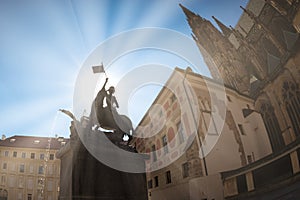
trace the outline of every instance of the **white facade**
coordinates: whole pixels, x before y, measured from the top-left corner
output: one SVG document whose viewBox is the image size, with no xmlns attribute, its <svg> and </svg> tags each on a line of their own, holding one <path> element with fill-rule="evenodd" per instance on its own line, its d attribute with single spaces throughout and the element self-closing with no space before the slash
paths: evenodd
<svg viewBox="0 0 300 200">
<path fill-rule="evenodd" d="M 147 139 L 135 138 L 132 143 L 136 145 L 138 152 L 149 153 L 151 158 L 147 165 L 148 169 L 149 198 L 154 199 L 198 199 L 210 197 L 216 199 L 223 199 L 222 184 L 220 176 L 220 172 L 239 168 L 266 156 L 272 152 L 271 146 L 261 116 L 255 112 L 246 117 L 243 116 L 243 109 L 253 109 L 255 103 L 251 99 L 210 79 L 206 78 L 194 73 L 188 69 L 186 71 L 176 68 L 164 88 L 160 93 L 139 125 L 137 131 L 137 135 L 148 137 Z M 183 175 L 187 169 L 187 175 Z M 195 121 L 199 121 L 198 125 Z"/>
</svg>

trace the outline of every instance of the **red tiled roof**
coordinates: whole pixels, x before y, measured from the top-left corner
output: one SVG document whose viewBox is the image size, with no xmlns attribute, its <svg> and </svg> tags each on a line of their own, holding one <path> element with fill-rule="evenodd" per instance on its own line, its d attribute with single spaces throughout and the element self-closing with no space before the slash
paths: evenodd
<svg viewBox="0 0 300 200">
<path fill-rule="evenodd" d="M 59 149 L 63 146 L 62 142 L 65 143 L 66 143 L 70 140 L 68 138 L 64 138 L 60 137 L 59 138 L 47 137 L 24 136 L 17 136 L 17 135 L 4 139 L 6 140 L 0 140 L 0 147 L 2 146 L 9 147 L 28 148 L 47 149 L 49 144 L 50 144 L 50 149 Z"/>
</svg>

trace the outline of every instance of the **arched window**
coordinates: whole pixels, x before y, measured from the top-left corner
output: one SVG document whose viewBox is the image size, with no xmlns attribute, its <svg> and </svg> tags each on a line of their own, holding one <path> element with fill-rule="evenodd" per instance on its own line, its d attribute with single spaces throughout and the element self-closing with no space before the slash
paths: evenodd
<svg viewBox="0 0 300 200">
<path fill-rule="evenodd" d="M 284 143 L 279 124 L 277 119 L 275 115 L 273 107 L 268 103 L 263 103 L 260 108 L 260 111 L 262 115 L 269 137 L 273 152 L 275 152 L 279 150 L 284 147 Z"/>
<path fill-rule="evenodd" d="M 287 112 L 289 117 L 292 124 L 292 127 L 296 136 L 299 136 L 300 134 L 300 93 L 299 89 L 297 85 L 290 81 L 283 82 L 282 93 Z"/>
</svg>

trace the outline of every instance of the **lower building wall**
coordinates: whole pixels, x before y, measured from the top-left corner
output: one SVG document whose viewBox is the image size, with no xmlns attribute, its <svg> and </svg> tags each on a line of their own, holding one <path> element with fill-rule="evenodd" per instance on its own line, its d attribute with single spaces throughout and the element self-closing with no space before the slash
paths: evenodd
<svg viewBox="0 0 300 200">
<path fill-rule="evenodd" d="M 220 174 L 214 174 L 216 175 L 211 175 L 203 177 L 194 178 L 185 183 L 172 186 L 165 188 L 152 190 L 149 194 L 149 200 L 200 200 L 209 199 L 220 200 L 224 199 L 223 194 L 223 186 Z"/>
<path fill-rule="evenodd" d="M 66 143 L 68 144 L 63 148 L 65 149 L 61 149 L 61 153 L 63 150 L 65 154 L 62 155 L 58 154 L 57 154 L 61 160 L 61 166 L 60 170 L 61 170 L 60 174 L 61 174 L 60 180 L 60 184 L 59 199 L 62 200 L 68 200 L 72 199 L 72 160 L 73 154 L 71 150 L 70 143 Z"/>
<path fill-rule="evenodd" d="M 223 186 L 220 174 L 213 174 L 215 175 L 211 175 L 203 177 L 196 178 L 189 181 L 189 186 L 190 200 L 200 200 L 209 199 L 220 200 L 224 199 L 223 194 Z"/>
<path fill-rule="evenodd" d="M 189 186 L 188 182 L 186 183 L 180 184 L 172 186 L 166 188 L 158 189 L 153 191 L 153 189 L 149 194 L 149 200 L 190 200 L 189 190 Z"/>
<path fill-rule="evenodd" d="M 227 172 L 221 172 L 224 185 L 224 195 L 226 199 L 290 199 L 299 199 L 300 195 L 300 183 L 299 162 L 300 148 L 299 141 L 296 141 L 285 148 L 280 154 L 273 154 L 243 168 Z"/>
</svg>

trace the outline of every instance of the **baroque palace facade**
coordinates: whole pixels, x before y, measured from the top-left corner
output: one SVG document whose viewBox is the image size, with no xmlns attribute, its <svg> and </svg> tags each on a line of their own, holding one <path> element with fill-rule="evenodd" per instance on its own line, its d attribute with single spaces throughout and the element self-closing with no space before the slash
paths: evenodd
<svg viewBox="0 0 300 200">
<path fill-rule="evenodd" d="M 300 176 L 299 172 L 300 148 L 300 44 L 299 40 L 300 24 L 299 0 L 250 0 L 243 13 L 235 28 L 226 26 L 213 16 L 221 31 L 214 27 L 210 21 L 180 5 L 192 30 L 192 35 L 212 75 L 212 79 L 196 74 L 189 68 L 183 70 L 176 68 L 164 87 L 140 123 L 136 131 L 137 136 L 132 141 L 138 152 L 150 153 L 150 159 L 146 164 L 149 172 L 147 175 L 149 199 L 170 199 L 174 200 L 201 199 L 296 199 L 300 197 Z"/>
<path fill-rule="evenodd" d="M 60 160 L 56 158 L 55 153 L 69 140 L 64 138 L 51 138 L 43 137 L 21 136 L 13 136 L 8 138 L 3 138 L 0 141 L 0 193 L 0 199 L 17 200 L 36 200 L 41 199 L 54 200 L 58 199 L 60 174 Z"/>
</svg>

